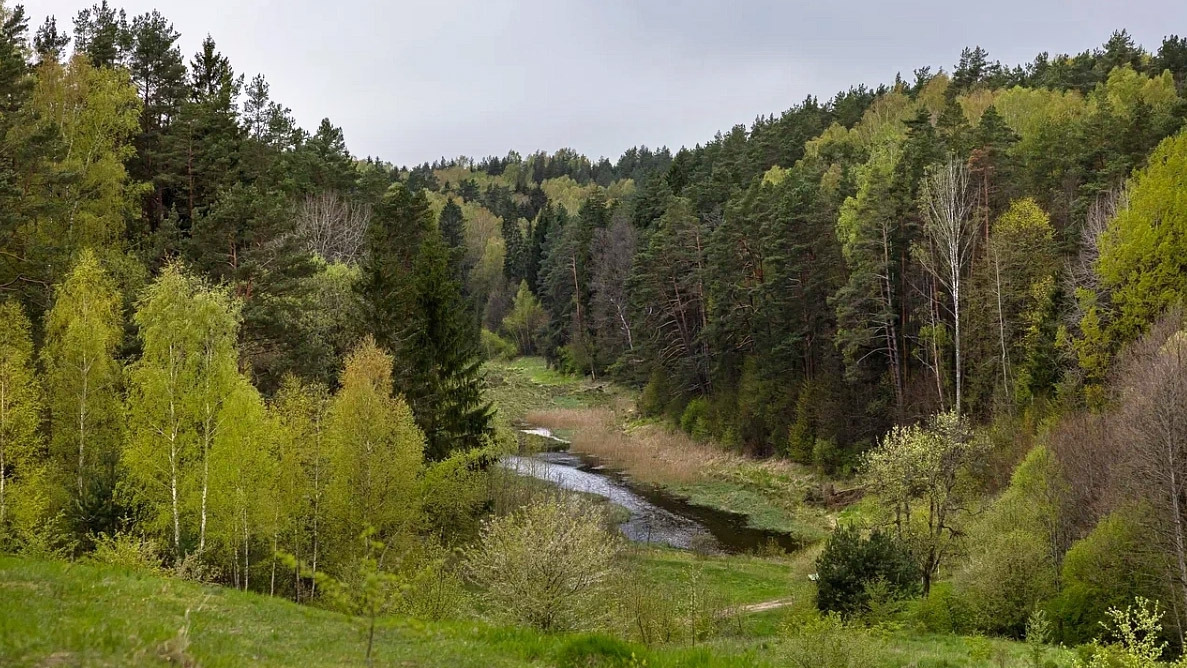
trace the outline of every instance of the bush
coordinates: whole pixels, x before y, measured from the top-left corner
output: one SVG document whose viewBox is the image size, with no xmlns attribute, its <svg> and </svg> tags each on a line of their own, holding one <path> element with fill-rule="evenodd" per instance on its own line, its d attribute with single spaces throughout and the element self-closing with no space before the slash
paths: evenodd
<svg viewBox="0 0 1187 668">
<path fill-rule="evenodd" d="M 156 545 L 152 540 L 126 533 L 118 533 L 113 536 L 100 534 L 93 537 L 94 550 L 87 559 L 94 563 L 118 566 L 125 568 L 161 572 L 163 562 Z"/>
<path fill-rule="evenodd" d="M 918 590 L 921 581 L 918 569 L 907 548 L 891 535 L 878 529 L 873 530 L 868 537 L 863 537 L 859 529 L 849 526 L 840 526 L 833 532 L 816 562 L 817 572 L 817 588 L 816 601 L 818 609 L 825 612 L 836 612 L 846 617 L 868 611 L 870 587 L 877 581 L 884 582 L 880 586 L 889 600 L 913 596 Z"/>
<path fill-rule="evenodd" d="M 517 350 L 514 343 L 487 329 L 483 328 L 481 332 L 481 346 L 484 358 L 488 360 L 509 360 L 516 356 Z"/>
<path fill-rule="evenodd" d="M 784 630 L 789 639 L 785 645 L 786 665 L 798 668 L 865 668 L 874 664 L 869 640 L 860 629 L 848 628 L 838 613 L 831 612 L 824 615 L 801 616 L 790 621 Z"/>
<path fill-rule="evenodd" d="M 671 399 L 671 391 L 666 373 L 660 364 L 654 365 L 647 383 L 642 392 L 638 404 L 640 412 L 645 416 L 652 417 L 662 415 Z"/>
<path fill-rule="evenodd" d="M 601 635 L 582 635 L 569 640 L 557 655 L 557 668 L 626 668 L 645 665 L 629 644 L 617 639 Z"/>
<path fill-rule="evenodd" d="M 1058 521 L 1058 509 L 1053 501 L 1057 476 L 1054 458 L 1045 447 L 1033 449 L 1015 471 L 1009 488 L 971 528 L 969 543 L 976 546 L 955 577 L 955 582 L 964 599 L 970 602 L 978 631 L 1021 638 L 1029 617 L 1037 604 L 1050 598 L 1055 592 L 1056 572 L 1050 552 L 1050 527 Z"/>
<path fill-rule="evenodd" d="M 934 633 L 967 633 L 972 627 L 972 613 L 966 600 L 955 592 L 950 582 L 941 582 L 933 585 L 929 595 L 916 603 L 913 616 L 916 624 L 923 630 Z"/>
<path fill-rule="evenodd" d="M 490 521 L 483 529 L 480 544 L 467 553 L 467 569 L 471 579 L 486 589 L 485 596 L 495 611 L 512 621 L 529 625 L 542 630 L 563 630 L 599 627 L 607 610 L 609 583 L 620 547 L 619 539 L 605 530 L 602 514 L 586 503 L 564 498 L 540 502 Z"/>
<path fill-rule="evenodd" d="M 675 598 L 668 587 L 656 587 L 654 583 L 635 572 L 627 573 L 616 588 L 618 595 L 618 613 L 615 617 L 621 624 L 619 630 L 622 634 L 648 645 L 667 643 L 673 641 L 679 632 L 679 622 Z"/>
<path fill-rule="evenodd" d="M 1062 568 L 1063 590 L 1046 606 L 1059 632 L 1059 640 L 1069 644 L 1079 644 L 1093 640 L 1106 620 L 1108 609 L 1125 607 L 1135 594 L 1153 594 L 1146 574 L 1158 571 L 1147 548 L 1147 537 L 1143 535 L 1142 526 L 1146 512 L 1141 506 L 1128 506 L 1115 511 L 1101 520 L 1089 535 L 1073 544 L 1065 556 Z"/>
<path fill-rule="evenodd" d="M 680 427 L 684 432 L 697 439 L 707 439 L 711 434 L 709 401 L 702 397 L 695 397 L 685 407 L 680 419 Z"/>
</svg>

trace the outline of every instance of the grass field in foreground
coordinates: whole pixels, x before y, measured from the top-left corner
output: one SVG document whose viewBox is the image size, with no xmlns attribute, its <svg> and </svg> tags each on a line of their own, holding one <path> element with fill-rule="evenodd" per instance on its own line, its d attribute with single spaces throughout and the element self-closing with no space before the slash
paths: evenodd
<svg viewBox="0 0 1187 668">
<path fill-rule="evenodd" d="M 0 557 L 0 666 L 204 666 L 208 668 L 239 666 L 363 666 L 363 639 L 355 623 L 343 615 L 263 595 L 198 584 L 115 567 Z M 719 638 L 697 646 L 648 648 L 590 634 L 548 634 L 472 621 L 421 623 L 400 619 L 386 619 L 377 633 L 374 665 L 441 667 L 568 667 L 628 666 L 631 652 L 637 656 L 636 666 L 690 668 L 796 666 L 795 641 L 781 638 L 782 612 L 769 611 Z M 908 631 L 843 631 L 842 643 L 858 643 L 869 651 L 860 668 L 912 666 L 919 668 L 986 668 L 1029 665 L 1024 645 L 1001 640 L 913 634 Z M 713 583 L 740 601 L 760 599 L 780 589 L 779 562 L 746 557 L 726 557 L 705 562 Z M 695 556 L 649 550 L 645 572 L 663 581 Z M 1051 648 L 1046 657 L 1066 666 L 1068 652 Z M 787 571 L 800 570 L 793 562 Z"/>
</svg>

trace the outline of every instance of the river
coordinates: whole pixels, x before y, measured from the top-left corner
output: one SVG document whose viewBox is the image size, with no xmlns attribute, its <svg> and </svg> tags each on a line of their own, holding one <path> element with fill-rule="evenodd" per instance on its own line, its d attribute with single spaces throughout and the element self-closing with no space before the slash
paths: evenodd
<svg viewBox="0 0 1187 668">
<path fill-rule="evenodd" d="M 742 515 L 691 504 L 681 498 L 650 485 L 636 483 L 623 473 L 607 467 L 592 457 L 560 449 L 536 454 L 507 456 L 501 460 L 501 465 L 520 474 L 542 479 L 563 489 L 596 495 L 625 508 L 631 517 L 620 525 L 622 532 L 632 541 L 659 544 L 682 549 L 696 549 L 717 552 L 742 552 L 752 550 L 772 541 L 787 550 L 796 550 L 800 545 L 792 535 L 749 527 Z M 567 448 L 568 443 L 555 437 L 544 428 L 522 429 L 525 433 L 553 440 L 559 448 Z"/>
</svg>

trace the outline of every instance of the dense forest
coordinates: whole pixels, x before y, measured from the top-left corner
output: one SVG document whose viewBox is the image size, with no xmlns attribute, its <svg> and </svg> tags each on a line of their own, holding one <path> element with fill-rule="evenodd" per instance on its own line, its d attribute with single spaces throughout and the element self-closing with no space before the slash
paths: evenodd
<svg viewBox="0 0 1187 668">
<path fill-rule="evenodd" d="M 120 540 L 153 540 L 163 560 L 196 577 L 304 599 L 384 544 L 402 546 L 413 581 L 437 592 L 452 548 L 473 541 L 486 514 L 499 511 L 484 476 L 514 438 L 484 393 L 483 360 L 540 354 L 557 370 L 638 388 L 640 414 L 747 456 L 781 458 L 860 488 L 881 504 L 879 529 L 834 534 L 821 558 L 819 605 L 848 614 L 869 602 L 852 578 L 927 596 L 940 627 L 1022 636 L 1040 604 L 1068 644 L 1092 640 L 1109 610 L 1143 596 L 1166 605 L 1166 637 L 1175 642 L 1187 628 L 1187 358 L 1182 307 L 1187 282 L 1187 39 L 1171 36 L 1150 52 L 1119 30 L 1100 47 L 1008 67 L 979 47 L 964 49 L 952 70 L 924 67 L 875 89 L 862 85 L 735 126 L 689 149 L 634 147 L 612 162 L 567 150 L 401 166 L 353 155 L 329 118 L 309 133 L 270 94 L 266 78 L 238 73 L 210 36 L 187 58 L 174 25 L 157 11 L 131 17 L 104 2 L 74 16 L 72 31 L 51 17 L 34 29 L 20 5 L 0 8 L 0 550 L 66 556 L 131 548 Z"/>
</svg>

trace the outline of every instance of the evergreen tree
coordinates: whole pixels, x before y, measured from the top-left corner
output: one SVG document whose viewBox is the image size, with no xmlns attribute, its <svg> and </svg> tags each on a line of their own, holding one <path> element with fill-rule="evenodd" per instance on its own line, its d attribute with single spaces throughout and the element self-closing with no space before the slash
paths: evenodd
<svg viewBox="0 0 1187 668">
<path fill-rule="evenodd" d="M 139 133 L 135 140 L 136 158 L 130 164 L 131 173 L 138 180 L 151 183 L 152 189 L 145 199 L 144 205 L 149 231 L 155 230 L 174 204 L 173 195 L 165 189 L 171 182 L 164 172 L 168 158 L 165 136 L 171 124 L 177 120 L 186 97 L 186 69 L 180 49 L 176 44 L 180 36 L 162 15 L 155 11 L 134 17 L 131 29 L 131 48 L 128 65 L 132 80 L 138 90 L 142 104 Z"/>
<path fill-rule="evenodd" d="M 65 53 L 70 41 L 70 36 L 58 30 L 56 17 L 51 15 L 45 21 L 38 29 L 33 40 L 33 47 L 38 59 L 38 64 L 44 64 L 48 62 L 60 62 Z"/>
<path fill-rule="evenodd" d="M 432 213 L 422 191 L 409 191 L 403 184 L 393 184 L 375 208 L 366 237 L 366 253 L 357 290 L 363 305 L 365 330 L 375 338 L 376 343 L 386 350 L 399 351 L 402 346 L 401 335 L 413 315 L 413 264 L 422 239 L 433 226 Z"/>
<path fill-rule="evenodd" d="M 482 359 L 478 349 L 476 327 L 464 306 L 458 283 L 451 276 L 448 251 L 438 234 L 430 232 L 422 242 L 412 272 L 413 310 L 403 335 L 399 356 L 406 369 L 401 387 L 426 438 L 426 454 L 430 459 L 441 460 L 454 451 L 477 447 L 490 432 L 490 406 L 483 401 L 481 379 L 479 372 Z"/>
<path fill-rule="evenodd" d="M 123 10 L 117 11 L 109 6 L 106 0 L 80 12 L 76 16 L 74 22 L 74 31 L 75 51 L 87 57 L 93 66 L 100 68 L 112 68 L 123 64 L 129 38 L 126 15 Z"/>
</svg>

